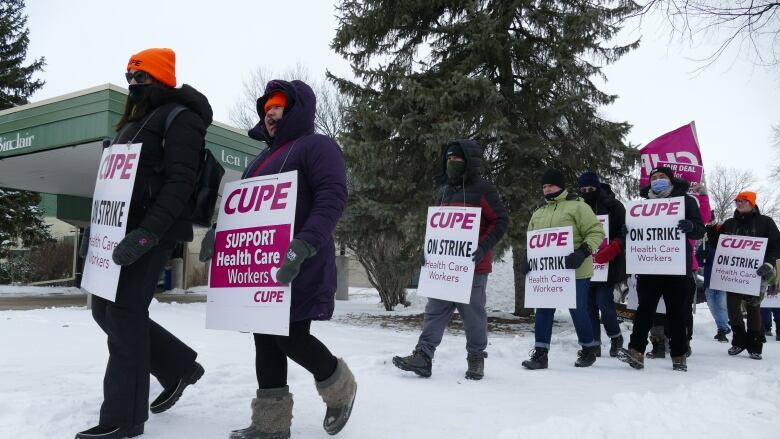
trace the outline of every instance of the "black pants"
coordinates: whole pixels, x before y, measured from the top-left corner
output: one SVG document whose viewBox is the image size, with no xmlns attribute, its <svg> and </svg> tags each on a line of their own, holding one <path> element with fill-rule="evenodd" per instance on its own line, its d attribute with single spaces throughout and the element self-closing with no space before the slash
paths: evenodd
<svg viewBox="0 0 780 439">
<path fill-rule="evenodd" d="M 729 292 L 727 294 L 727 306 L 730 326 L 735 333 L 745 333 L 746 331 L 742 310 L 742 303 L 744 302 L 745 308 L 747 315 L 747 331 L 751 331 L 757 333 L 763 333 L 763 328 L 760 310 L 760 304 L 751 304 L 749 301 L 757 299 L 753 296 Z"/>
<path fill-rule="evenodd" d="M 150 373 L 155 376 L 163 387 L 169 388 L 177 384 L 180 378 L 192 371 L 197 353 L 149 318 L 148 308 L 160 275 L 176 244 L 172 241 L 163 241 L 134 263 L 122 268 L 115 303 L 93 295 L 92 310 L 93 318 L 107 335 L 109 357 L 104 379 L 104 400 L 100 412 L 100 424 L 105 425 L 127 427 L 145 422 L 148 418 Z"/>
<path fill-rule="evenodd" d="M 687 307 L 688 299 L 692 286 L 693 279 L 689 276 L 661 275 L 639 275 L 637 281 L 637 290 L 639 302 L 637 311 L 634 320 L 634 326 L 628 346 L 640 352 L 644 352 L 648 342 L 648 334 L 654 322 L 655 313 L 659 300 L 663 297 L 666 307 L 666 315 L 671 356 L 682 356 L 686 354 L 688 337 L 686 325 L 688 311 Z"/>
<path fill-rule="evenodd" d="M 317 381 L 322 381 L 330 377 L 336 370 L 337 360 L 323 343 L 310 334 L 311 319 L 290 323 L 289 336 L 282 336 L 263 334 L 253 334 L 256 348 L 256 372 L 259 389 L 266 389 L 282 387 L 287 386 L 287 361 L 288 357 L 309 371 Z"/>
</svg>

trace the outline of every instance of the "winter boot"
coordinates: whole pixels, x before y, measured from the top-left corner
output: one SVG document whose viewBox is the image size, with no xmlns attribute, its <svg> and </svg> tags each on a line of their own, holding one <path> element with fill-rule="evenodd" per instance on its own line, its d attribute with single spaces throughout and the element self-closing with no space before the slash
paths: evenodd
<svg viewBox="0 0 780 439">
<path fill-rule="evenodd" d="M 678 371 L 687 372 L 687 357 L 685 356 L 673 356 L 672 359 L 673 370 Z"/>
<path fill-rule="evenodd" d="M 632 348 L 627 349 L 623 348 L 619 348 L 617 358 L 621 361 L 629 364 L 632 368 L 637 369 L 644 369 L 644 354 Z"/>
<path fill-rule="evenodd" d="M 722 343 L 728 343 L 729 341 L 727 337 L 726 336 L 727 332 L 723 330 L 719 329 L 714 337 L 714 339 Z"/>
<path fill-rule="evenodd" d="M 330 378 L 315 383 L 318 392 L 327 406 L 325 417 L 323 421 L 323 427 L 328 434 L 333 435 L 337 434 L 346 424 L 349 420 L 355 399 L 357 386 L 354 376 L 343 359 L 339 358 L 336 369 Z"/>
<path fill-rule="evenodd" d="M 392 360 L 393 364 L 401 370 L 413 372 L 419 376 L 427 378 L 431 376 L 432 370 L 432 359 L 427 354 L 416 348 L 411 355 L 405 357 L 395 356 Z"/>
<path fill-rule="evenodd" d="M 135 437 L 143 434 L 144 430 L 144 424 L 142 423 L 129 428 L 127 428 L 99 425 L 79 433 L 75 437 L 75 439 L 122 439 Z"/>
<path fill-rule="evenodd" d="M 732 347 L 728 350 L 728 354 L 732 356 L 738 355 L 745 350 L 748 346 L 748 338 L 746 333 L 744 329 L 740 328 L 733 329 Z"/>
<path fill-rule="evenodd" d="M 583 347 L 583 349 L 578 352 L 578 357 L 575 363 L 575 367 L 588 367 L 594 364 L 596 360 L 597 355 L 596 354 L 598 351 L 600 354 L 600 346 L 592 346 L 590 347 Z"/>
<path fill-rule="evenodd" d="M 289 393 L 289 386 L 279 388 L 265 389 L 258 389 L 257 398 L 253 399 L 251 404 L 252 412 L 252 423 L 249 427 L 231 432 L 229 439 L 290 439 L 290 430 L 292 419 L 293 395 Z"/>
<path fill-rule="evenodd" d="M 662 335 L 651 335 L 650 339 L 652 346 L 652 350 L 646 353 L 646 357 L 653 359 L 661 359 L 666 357 L 666 337 Z"/>
<path fill-rule="evenodd" d="M 484 356 L 482 355 L 472 353 L 468 353 L 467 358 L 467 363 L 468 367 L 465 374 L 465 378 L 471 380 L 481 380 L 484 375 Z"/>
<path fill-rule="evenodd" d="M 168 389 L 164 389 L 162 393 L 150 404 L 150 412 L 156 414 L 161 413 L 172 407 L 179 399 L 186 387 L 197 382 L 201 378 L 204 373 L 204 368 L 199 363 L 195 362 L 192 371 L 181 378 L 175 386 Z"/>
<path fill-rule="evenodd" d="M 609 352 L 610 357 L 617 357 L 619 349 L 623 347 L 624 340 L 622 335 L 618 335 L 617 337 L 612 337 L 610 340 L 610 344 L 611 344 Z"/>
<path fill-rule="evenodd" d="M 530 359 L 522 362 L 522 366 L 528 369 L 533 370 L 544 369 L 548 368 L 548 348 L 537 347 L 530 352 Z"/>
<path fill-rule="evenodd" d="M 751 359 L 758 360 L 762 360 L 762 352 L 763 344 L 766 340 L 765 336 L 761 332 L 757 332 L 749 331 L 748 334 L 748 342 L 747 349 L 749 353 Z"/>
</svg>

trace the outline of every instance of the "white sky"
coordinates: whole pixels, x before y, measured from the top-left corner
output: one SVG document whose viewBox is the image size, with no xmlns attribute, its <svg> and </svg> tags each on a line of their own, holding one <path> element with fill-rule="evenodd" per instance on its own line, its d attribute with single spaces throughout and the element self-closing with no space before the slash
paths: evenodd
<svg viewBox="0 0 780 439">
<path fill-rule="evenodd" d="M 124 75 L 129 55 L 149 47 L 170 47 L 177 52 L 177 80 L 192 85 L 209 97 L 217 121 L 229 122 L 229 109 L 240 98 L 243 80 L 260 65 L 280 73 L 300 62 L 315 76 L 323 75 L 326 69 L 341 75 L 349 75 L 349 64 L 329 49 L 336 25 L 334 2 L 322 0 L 245 1 L 233 0 L 212 1 L 86 0 L 27 0 L 28 25 L 31 33 L 30 57 L 46 56 L 46 71 L 38 76 L 47 82 L 32 100 L 48 98 L 109 82 L 125 86 Z M 659 135 L 695 120 L 706 170 L 716 164 L 755 170 L 757 178 L 764 179 L 775 158 L 771 145 L 771 126 L 780 123 L 780 73 L 757 66 L 737 49 L 729 52 L 713 66 L 698 74 L 691 73 L 702 64 L 689 60 L 709 54 L 715 46 L 704 42 L 695 46 L 672 41 L 658 19 L 650 19 L 638 30 L 632 25 L 624 32 L 623 38 L 642 37 L 642 46 L 605 70 L 608 77 L 604 90 L 621 96 L 615 104 L 601 110 L 610 119 L 630 122 L 634 127 L 628 139 L 635 144 L 645 144 Z"/>
</svg>

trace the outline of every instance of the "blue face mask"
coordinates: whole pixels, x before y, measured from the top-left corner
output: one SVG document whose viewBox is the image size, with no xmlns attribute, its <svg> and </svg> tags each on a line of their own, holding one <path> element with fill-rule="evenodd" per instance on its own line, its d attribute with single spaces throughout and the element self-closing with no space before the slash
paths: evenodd
<svg viewBox="0 0 780 439">
<path fill-rule="evenodd" d="M 651 182 L 651 187 L 653 191 L 657 194 L 661 193 L 662 192 L 667 189 L 670 185 L 670 181 L 665 179 L 659 179 Z"/>
</svg>

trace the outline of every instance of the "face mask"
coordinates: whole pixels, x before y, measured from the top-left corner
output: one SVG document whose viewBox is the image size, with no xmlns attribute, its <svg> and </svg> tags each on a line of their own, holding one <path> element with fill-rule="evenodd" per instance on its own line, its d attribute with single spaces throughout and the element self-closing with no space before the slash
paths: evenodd
<svg viewBox="0 0 780 439">
<path fill-rule="evenodd" d="M 139 102 L 144 95 L 146 91 L 151 84 L 130 84 L 128 87 L 129 94 L 129 98 L 134 102 Z"/>
<path fill-rule="evenodd" d="M 598 191 L 593 191 L 591 192 L 581 192 L 580 194 L 581 196 L 586 202 L 591 203 L 597 200 L 598 198 Z"/>
<path fill-rule="evenodd" d="M 562 194 L 563 190 L 562 188 L 561 190 L 553 193 L 547 194 L 544 195 L 544 198 L 549 201 L 553 200 L 561 194 Z"/>
<path fill-rule="evenodd" d="M 657 194 L 661 193 L 662 192 L 667 189 L 670 185 L 670 181 L 665 179 L 659 179 L 651 182 L 651 187 L 653 191 Z"/>
<path fill-rule="evenodd" d="M 446 170 L 447 177 L 451 179 L 456 179 L 461 177 L 465 170 L 466 164 L 467 163 L 459 161 L 453 160 L 447 161 Z"/>
</svg>

